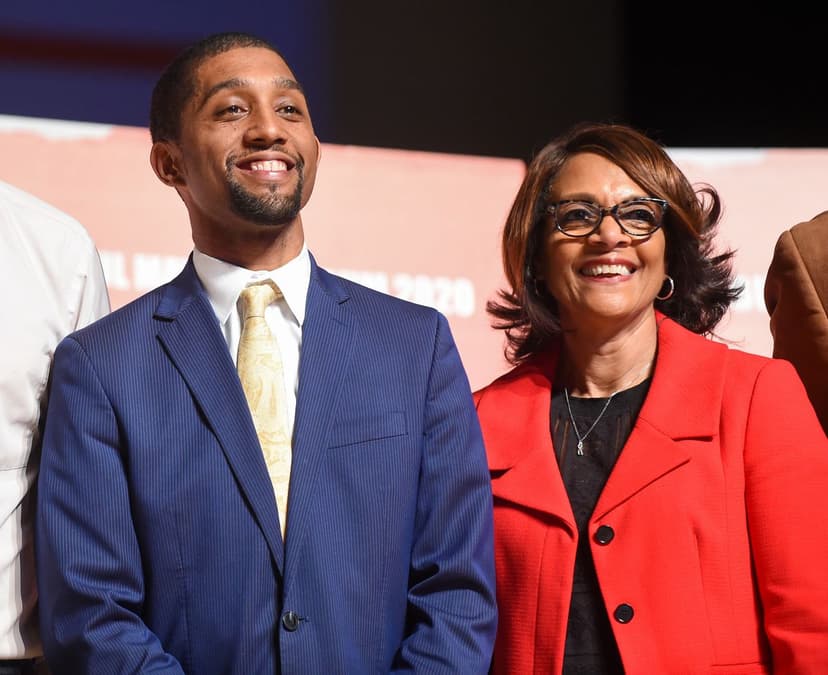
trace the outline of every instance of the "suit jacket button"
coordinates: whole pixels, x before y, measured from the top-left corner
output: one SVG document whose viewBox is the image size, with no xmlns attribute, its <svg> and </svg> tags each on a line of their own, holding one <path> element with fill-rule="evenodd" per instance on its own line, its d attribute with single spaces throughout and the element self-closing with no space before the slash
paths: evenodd
<svg viewBox="0 0 828 675">
<path fill-rule="evenodd" d="M 623 624 L 627 623 L 632 620 L 634 613 L 632 606 L 623 602 L 622 604 L 618 605 L 614 611 L 613 615 L 616 621 Z"/>
<path fill-rule="evenodd" d="M 295 612 L 291 611 L 287 611 L 282 615 L 281 620 L 283 627 L 288 631 L 292 632 L 298 629 L 299 623 L 299 616 Z"/>
<path fill-rule="evenodd" d="M 612 527 L 605 525 L 601 525 L 597 530 L 594 535 L 594 539 L 597 543 L 601 545 L 605 545 L 611 542 L 615 535 Z"/>
</svg>

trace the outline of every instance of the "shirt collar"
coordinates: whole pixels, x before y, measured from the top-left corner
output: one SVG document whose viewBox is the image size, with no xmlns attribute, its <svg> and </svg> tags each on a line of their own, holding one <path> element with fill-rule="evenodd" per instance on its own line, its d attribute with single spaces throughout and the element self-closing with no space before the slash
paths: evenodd
<svg viewBox="0 0 828 675">
<path fill-rule="evenodd" d="M 304 324 L 307 295 L 310 279 L 310 255 L 304 243 L 301 250 L 296 257 L 277 269 L 268 271 L 253 271 L 210 256 L 196 249 L 193 250 L 193 263 L 196 273 L 201 281 L 216 315 L 222 325 L 226 323 L 231 313 L 235 311 L 238 298 L 244 287 L 253 282 L 272 279 L 282 292 L 286 303 L 300 326 Z"/>
</svg>

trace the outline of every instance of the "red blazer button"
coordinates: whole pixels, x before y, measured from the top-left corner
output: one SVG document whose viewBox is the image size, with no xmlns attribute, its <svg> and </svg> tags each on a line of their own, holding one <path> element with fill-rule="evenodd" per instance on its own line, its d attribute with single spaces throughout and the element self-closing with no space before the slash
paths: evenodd
<svg viewBox="0 0 828 675">
<path fill-rule="evenodd" d="M 623 602 L 622 604 L 618 605 L 614 611 L 613 615 L 616 621 L 623 624 L 627 623 L 632 620 L 634 613 L 632 606 Z"/>
<path fill-rule="evenodd" d="M 615 535 L 614 531 L 612 527 L 605 525 L 601 525 L 597 530 L 594 535 L 594 539 L 597 543 L 601 545 L 605 545 L 611 542 Z"/>
</svg>

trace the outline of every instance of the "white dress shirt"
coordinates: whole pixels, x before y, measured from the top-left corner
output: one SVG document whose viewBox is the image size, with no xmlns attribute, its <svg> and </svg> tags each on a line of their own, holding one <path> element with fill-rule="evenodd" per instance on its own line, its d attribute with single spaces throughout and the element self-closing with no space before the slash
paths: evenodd
<svg viewBox="0 0 828 675">
<path fill-rule="evenodd" d="M 193 253 L 193 262 L 196 272 L 204 287 L 221 327 L 232 358 L 236 363 L 242 322 L 239 295 L 246 285 L 271 278 L 283 294 L 283 298 L 269 306 L 265 312 L 265 318 L 271 331 L 276 338 L 282 360 L 288 409 L 287 414 L 289 432 L 292 438 L 298 387 L 298 374 L 303 324 L 305 319 L 306 302 L 310 279 L 310 257 L 307 249 L 304 245 L 298 256 L 278 269 L 270 271 L 252 271 L 209 256 L 195 249 Z"/>
<path fill-rule="evenodd" d="M 42 653 L 37 629 L 36 592 L 33 538 L 34 500 L 29 490 L 36 480 L 42 412 L 46 405 L 47 381 L 54 351 L 59 341 L 69 333 L 108 313 L 109 300 L 99 256 L 90 236 L 76 220 L 31 195 L 0 181 L 0 294 L 5 320 L 0 351 L 0 660 L 37 657 Z"/>
</svg>

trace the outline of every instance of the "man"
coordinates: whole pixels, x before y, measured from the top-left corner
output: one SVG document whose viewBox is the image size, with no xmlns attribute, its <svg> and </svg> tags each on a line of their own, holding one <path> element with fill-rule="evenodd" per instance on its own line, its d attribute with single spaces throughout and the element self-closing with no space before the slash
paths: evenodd
<svg viewBox="0 0 828 675">
<path fill-rule="evenodd" d="M 312 193 L 320 151 L 302 89 L 280 54 L 271 45 L 244 34 L 220 34 L 195 44 L 168 67 L 153 92 L 151 164 L 160 180 L 177 191 L 189 213 L 195 251 L 178 278 L 67 340 L 58 348 L 40 484 L 39 561 L 45 652 L 55 674 L 184 673 L 195 675 L 395 672 L 486 673 L 496 626 L 490 487 L 482 443 L 469 385 L 445 319 L 435 311 L 368 290 L 323 271 L 306 249 L 300 212 Z M 249 287 L 274 294 L 268 307 L 241 307 Z M 256 325 L 256 344 L 270 349 L 267 355 L 248 356 L 247 317 Z M 269 376 L 248 373 L 249 360 L 268 370 L 281 361 L 278 387 Z M 262 413 L 260 399 L 278 403 Z"/>
<path fill-rule="evenodd" d="M 790 360 L 801 377 L 824 430 L 828 433 L 828 210 L 810 220 L 798 224 L 781 234 L 777 242 L 765 283 L 765 303 L 770 316 L 770 327 L 773 337 L 773 356 Z"/>
<path fill-rule="evenodd" d="M 52 357 L 57 344 L 67 334 L 108 313 L 109 300 L 99 257 L 91 238 L 78 221 L 28 193 L 0 181 L 0 293 L 5 318 L 3 347 L 0 351 L 0 675 L 17 675 L 42 672 L 42 653 L 37 623 L 33 525 L 35 500 L 34 490 L 40 453 L 40 432 Z"/>
</svg>

